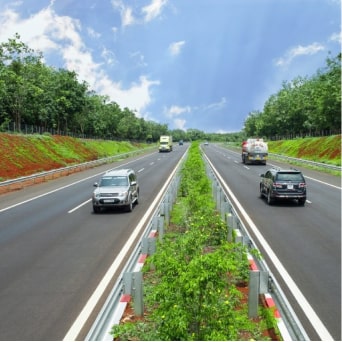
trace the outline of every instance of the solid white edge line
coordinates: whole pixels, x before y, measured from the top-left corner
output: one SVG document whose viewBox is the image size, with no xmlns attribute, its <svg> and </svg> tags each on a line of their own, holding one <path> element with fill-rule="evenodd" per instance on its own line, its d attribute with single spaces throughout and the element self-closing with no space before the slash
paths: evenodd
<svg viewBox="0 0 342 342">
<path fill-rule="evenodd" d="M 120 265 L 131 247 L 134 241 L 140 232 L 148 218 L 154 209 L 155 206 L 162 196 L 165 190 L 175 173 L 185 154 L 184 154 L 172 172 L 164 185 L 152 203 L 124 246 L 106 273 L 93 293 L 90 297 L 78 316 L 63 339 L 65 341 L 75 341 L 83 327 L 102 295 L 106 288 L 109 284 L 117 270 Z"/>
<path fill-rule="evenodd" d="M 219 174 L 209 159 L 207 158 L 209 163 L 215 172 L 221 183 L 225 188 L 242 214 L 245 218 L 260 243 L 263 247 L 270 258 L 271 261 L 274 265 L 283 279 L 285 283 L 301 307 L 304 313 L 312 325 L 314 329 L 323 341 L 327 340 L 332 341 L 334 340 L 316 313 L 300 290 L 285 268 L 280 261 L 254 223 L 237 199 L 223 179 Z"/>
</svg>

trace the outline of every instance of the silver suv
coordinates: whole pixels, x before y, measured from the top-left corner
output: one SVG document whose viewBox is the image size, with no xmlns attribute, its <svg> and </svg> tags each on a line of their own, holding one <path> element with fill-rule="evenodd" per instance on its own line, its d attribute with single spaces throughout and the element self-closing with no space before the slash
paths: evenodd
<svg viewBox="0 0 342 342">
<path fill-rule="evenodd" d="M 93 209 L 95 213 L 101 212 L 101 208 L 124 207 L 128 211 L 133 211 L 133 204 L 138 204 L 139 196 L 139 186 L 135 172 L 131 169 L 118 169 L 106 172 L 101 178 L 99 182 L 94 184 L 96 188 L 93 193 L 92 198 Z"/>
<path fill-rule="evenodd" d="M 260 189 L 260 197 L 265 196 L 269 205 L 271 205 L 275 200 L 280 199 L 294 199 L 298 200 L 298 204 L 304 206 L 306 201 L 307 193 L 306 182 L 302 173 L 302 172 L 295 169 L 283 169 L 273 168 L 269 170 L 264 174 L 261 174 Z"/>
</svg>

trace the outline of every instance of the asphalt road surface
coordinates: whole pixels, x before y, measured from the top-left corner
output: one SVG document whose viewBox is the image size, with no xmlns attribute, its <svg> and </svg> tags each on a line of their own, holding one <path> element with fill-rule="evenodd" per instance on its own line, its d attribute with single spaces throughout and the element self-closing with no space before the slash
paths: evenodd
<svg viewBox="0 0 342 342">
<path fill-rule="evenodd" d="M 177 146 L 172 153 L 160 153 L 156 152 L 106 165 L 52 181 L 0 196 L 0 340 L 62 340 L 90 297 L 134 230 L 186 150 L 186 146 Z M 105 171 L 117 167 L 132 168 L 136 171 L 140 186 L 139 204 L 135 206 L 132 213 L 117 210 L 107 211 L 100 214 L 93 213 L 90 199 L 94 184 Z M 77 339 L 84 339 L 111 288 L 108 287 Z M 111 286 L 116 282 L 114 277 Z"/>
<path fill-rule="evenodd" d="M 0 196 L 0 340 L 62 340 L 144 215 L 185 151 L 188 145 L 175 147 L 173 152 L 164 154 L 156 152 L 99 167 Z M 265 200 L 259 198 L 259 175 L 271 165 L 243 165 L 239 153 L 210 144 L 203 149 L 208 157 L 269 244 L 317 314 L 319 318 L 334 339 L 341 340 L 341 188 L 340 178 L 300 168 L 306 177 L 308 188 L 308 196 L 305 208 L 293 203 L 278 203 L 269 207 Z M 94 182 L 107 170 L 116 167 L 131 167 L 137 172 L 140 185 L 140 198 L 132 213 L 114 210 L 94 215 L 90 200 Z M 312 340 L 320 339 L 313 320 L 303 312 L 302 303 L 297 301 L 261 245 L 258 246 Z M 116 280 L 115 275 L 76 339 L 84 339 Z"/>
<path fill-rule="evenodd" d="M 241 161 L 241 153 L 210 144 L 202 148 L 208 157 L 250 217 L 305 297 L 333 339 L 341 341 L 341 178 L 295 166 L 302 171 L 306 179 L 308 195 L 305 207 L 298 206 L 296 202 L 282 202 L 269 206 L 264 199 L 259 198 L 259 187 L 260 175 L 272 166 L 278 166 L 287 168 L 291 166 L 282 163 L 269 160 L 267 165 L 244 165 Z M 311 340 L 321 340 L 316 330 L 319 326 L 313 316 L 307 317 L 303 311 L 303 303 L 298 301 L 298 297 L 294 297 L 270 259 L 259 243 L 258 248 L 262 251 L 268 265 L 276 276 L 282 288 L 301 321 Z"/>
</svg>

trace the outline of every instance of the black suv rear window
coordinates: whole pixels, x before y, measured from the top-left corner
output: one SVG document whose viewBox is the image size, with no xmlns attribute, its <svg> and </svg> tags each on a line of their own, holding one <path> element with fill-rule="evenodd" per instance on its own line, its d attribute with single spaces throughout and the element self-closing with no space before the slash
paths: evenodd
<svg viewBox="0 0 342 342">
<path fill-rule="evenodd" d="M 278 172 L 280 173 L 277 173 L 276 180 L 279 181 L 296 181 L 303 182 L 304 180 L 304 179 L 301 173 L 297 173 L 293 172 L 290 173 L 286 172 L 288 173 L 283 172 L 285 173 Z"/>
</svg>

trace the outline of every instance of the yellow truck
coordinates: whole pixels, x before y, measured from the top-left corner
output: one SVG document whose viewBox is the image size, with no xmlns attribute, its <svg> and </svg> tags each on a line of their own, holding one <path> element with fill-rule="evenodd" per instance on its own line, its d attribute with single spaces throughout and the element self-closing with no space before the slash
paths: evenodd
<svg viewBox="0 0 342 342">
<path fill-rule="evenodd" d="M 159 152 L 171 152 L 173 148 L 172 137 L 173 136 L 162 135 L 161 137 L 160 135 L 159 146 Z"/>
</svg>

